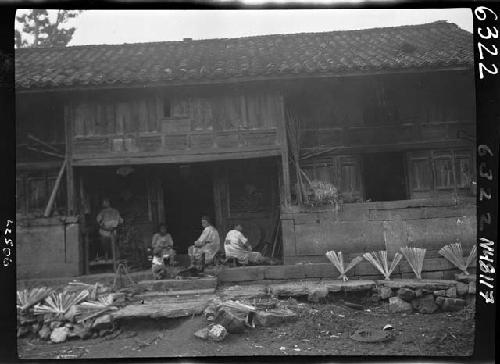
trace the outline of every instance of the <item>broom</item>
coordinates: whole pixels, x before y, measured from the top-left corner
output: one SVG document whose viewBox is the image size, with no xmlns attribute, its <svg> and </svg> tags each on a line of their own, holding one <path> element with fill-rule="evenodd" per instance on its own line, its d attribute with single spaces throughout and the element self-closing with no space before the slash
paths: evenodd
<svg viewBox="0 0 500 364">
<path fill-rule="evenodd" d="M 400 249 L 405 258 L 416 275 L 417 279 L 421 279 L 421 273 L 423 266 L 424 257 L 427 249 L 419 248 L 404 247 Z"/>
<path fill-rule="evenodd" d="M 344 265 L 344 261 L 343 259 L 342 252 L 328 251 L 325 255 L 335 266 L 340 273 L 339 279 L 340 278 L 344 281 L 348 280 L 346 273 L 362 260 L 363 258 L 360 256 L 355 257 L 347 266 Z"/>
<path fill-rule="evenodd" d="M 466 271 L 468 267 L 476 257 L 477 253 L 477 248 L 474 244 L 467 258 L 464 258 L 461 243 L 453 243 L 445 246 L 438 251 L 443 256 L 460 270 L 467 275 L 470 273 Z"/>
<path fill-rule="evenodd" d="M 401 253 L 396 252 L 392 261 L 389 268 L 389 264 L 387 255 L 387 251 L 378 251 L 380 252 L 364 253 L 363 257 L 367 260 L 379 270 L 384 276 L 385 280 L 389 280 L 392 273 L 400 261 L 402 257 Z"/>
<path fill-rule="evenodd" d="M 53 290 L 45 287 L 40 288 L 26 289 L 21 291 L 17 291 L 17 308 L 22 311 L 23 311 L 38 303 L 44 299 L 53 292 Z"/>
</svg>

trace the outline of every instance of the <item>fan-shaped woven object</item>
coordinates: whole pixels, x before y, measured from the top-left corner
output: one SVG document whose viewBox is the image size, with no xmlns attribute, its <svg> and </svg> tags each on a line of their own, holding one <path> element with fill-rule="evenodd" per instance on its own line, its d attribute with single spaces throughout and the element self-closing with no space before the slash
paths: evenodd
<svg viewBox="0 0 500 364">
<path fill-rule="evenodd" d="M 439 250 L 439 253 L 464 273 L 469 276 L 467 269 L 469 266 L 475 259 L 477 255 L 477 248 L 474 244 L 469 254 L 466 258 L 464 257 L 462 247 L 460 243 L 452 243 L 445 246 Z"/>
<path fill-rule="evenodd" d="M 340 277 L 342 280 L 347 281 L 348 279 L 346 275 L 346 273 L 362 260 L 364 259 L 360 256 L 355 257 L 347 266 L 345 266 L 343 258 L 342 252 L 341 252 L 330 251 L 325 254 L 329 260 L 333 263 L 340 273 L 339 279 Z"/>
<path fill-rule="evenodd" d="M 421 276 L 426 249 L 420 248 L 405 247 L 400 249 L 405 258 L 416 275 L 417 279 L 422 279 Z"/>
<path fill-rule="evenodd" d="M 364 253 L 363 257 L 371 263 L 383 274 L 385 279 L 388 280 L 390 279 L 390 276 L 400 261 L 402 257 L 401 253 L 396 252 L 393 259 L 391 264 L 389 266 L 389 263 L 387 255 L 387 251 L 378 251 L 380 252 Z"/>
</svg>

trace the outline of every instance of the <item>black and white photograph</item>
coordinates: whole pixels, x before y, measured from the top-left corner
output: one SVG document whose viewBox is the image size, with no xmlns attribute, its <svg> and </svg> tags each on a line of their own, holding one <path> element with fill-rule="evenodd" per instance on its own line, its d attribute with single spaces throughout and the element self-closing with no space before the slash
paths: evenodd
<svg viewBox="0 0 500 364">
<path fill-rule="evenodd" d="M 473 33 L 474 11 L 470 8 L 412 9 L 235 9 L 95 10 L 91 9 L 17 9 L 15 16 L 15 262 L 18 358 L 30 360 L 128 358 L 258 357 L 358 356 L 469 357 L 473 355 L 477 324 L 476 300 L 486 300 L 479 295 L 479 255 L 477 214 L 478 186 L 476 128 L 476 78 Z"/>
</svg>

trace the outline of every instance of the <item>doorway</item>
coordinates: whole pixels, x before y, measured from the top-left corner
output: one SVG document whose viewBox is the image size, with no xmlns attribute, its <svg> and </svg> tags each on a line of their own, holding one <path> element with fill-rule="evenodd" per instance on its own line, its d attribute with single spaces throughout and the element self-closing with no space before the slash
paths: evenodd
<svg viewBox="0 0 500 364">
<path fill-rule="evenodd" d="M 405 172 L 404 153 L 392 152 L 382 153 L 365 154 L 363 157 L 363 163 L 365 195 L 365 200 L 378 201 L 390 201 L 407 199 L 407 193 Z"/>
<path fill-rule="evenodd" d="M 188 164 L 180 165 L 166 166 L 161 175 L 162 184 L 164 199 L 163 199 L 165 215 L 165 221 L 174 241 L 174 248 L 178 254 L 187 254 L 188 247 L 192 245 L 202 232 L 201 221 L 201 216 L 208 215 L 215 224 L 212 175 L 212 170 L 210 164 Z"/>
</svg>

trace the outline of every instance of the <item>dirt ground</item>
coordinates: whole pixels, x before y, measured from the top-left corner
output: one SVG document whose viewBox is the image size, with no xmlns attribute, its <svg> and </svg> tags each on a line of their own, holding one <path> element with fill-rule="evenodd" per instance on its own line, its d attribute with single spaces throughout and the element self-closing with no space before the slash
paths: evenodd
<svg viewBox="0 0 500 364">
<path fill-rule="evenodd" d="M 53 344 L 36 339 L 18 339 L 18 354 L 21 359 L 86 358 L 162 357 L 284 355 L 399 355 L 438 356 L 465 356 L 472 355 L 474 338 L 474 319 L 471 314 L 464 311 L 453 313 L 417 314 L 388 314 L 386 306 L 373 306 L 366 310 L 356 310 L 337 303 L 317 304 L 302 304 L 294 306 L 299 315 L 297 321 L 279 326 L 249 329 L 243 334 L 231 334 L 222 342 L 204 341 L 195 337 L 193 332 L 207 325 L 201 316 L 180 319 L 131 321 L 120 323 L 120 333 L 115 337 L 111 336 L 87 340 L 73 340 L 59 344 Z M 357 329 L 382 329 L 388 323 L 394 327 L 391 340 L 379 343 L 363 343 L 352 340 L 349 336 Z"/>
</svg>

